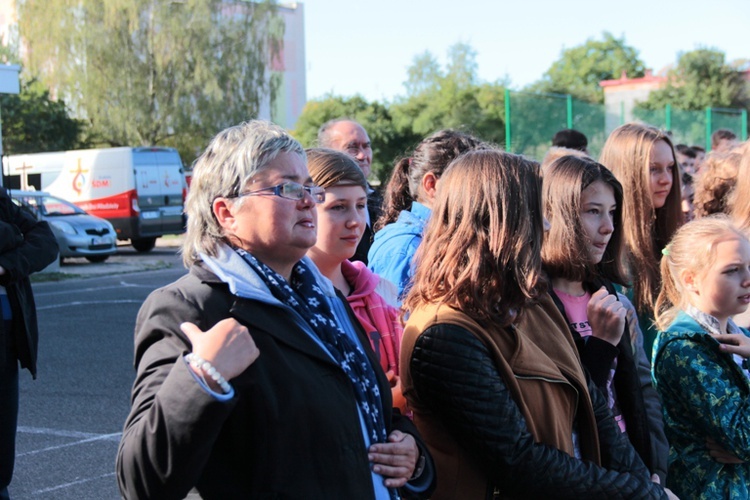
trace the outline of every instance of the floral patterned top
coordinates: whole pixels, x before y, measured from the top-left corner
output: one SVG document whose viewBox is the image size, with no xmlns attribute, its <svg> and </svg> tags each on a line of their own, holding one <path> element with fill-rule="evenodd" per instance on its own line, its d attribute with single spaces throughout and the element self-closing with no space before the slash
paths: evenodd
<svg viewBox="0 0 750 500">
<path fill-rule="evenodd" d="M 682 310 L 666 331 L 659 332 L 654 345 L 652 372 L 655 386 L 662 400 L 666 434 L 670 444 L 669 468 L 666 485 L 681 499 L 702 498 L 750 498 L 750 382 L 743 368 L 727 353 L 719 351 L 719 342 L 711 336 L 715 319 L 696 310 L 689 310 L 692 315 Z M 709 454 L 706 444 L 706 437 L 711 437 L 726 450 L 746 462 L 736 465 L 717 463 Z M 731 324 L 728 330 L 750 336 L 750 332 Z"/>
</svg>

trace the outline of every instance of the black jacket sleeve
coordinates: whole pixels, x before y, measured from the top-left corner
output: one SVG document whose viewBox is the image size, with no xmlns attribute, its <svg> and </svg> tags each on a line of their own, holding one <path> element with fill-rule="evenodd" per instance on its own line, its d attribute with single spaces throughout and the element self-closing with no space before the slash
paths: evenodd
<svg viewBox="0 0 750 500">
<path fill-rule="evenodd" d="M 46 222 L 37 220 L 34 216 L 15 205 L 7 194 L 4 189 L 0 188 L 0 265 L 5 269 L 5 273 L 0 276 L 0 285 L 6 286 L 21 281 L 33 273 L 41 270 L 54 261 L 58 253 L 58 245 L 53 233 Z"/>
<path fill-rule="evenodd" d="M 527 428 L 523 416 L 495 367 L 484 344 L 469 332 L 454 325 L 436 325 L 426 330 L 417 340 L 410 364 L 416 394 L 422 403 L 433 409 L 438 417 L 486 468 L 489 479 L 509 496 L 544 498 L 667 498 L 663 489 L 651 482 L 646 470 L 627 441 L 612 435 L 614 428 L 607 428 L 608 420 L 614 425 L 613 418 L 604 418 L 602 411 L 609 411 L 598 399 L 596 408 L 601 430 L 607 433 L 609 443 L 613 441 L 618 445 L 609 452 L 608 461 L 615 467 L 608 469 L 574 458 L 555 448 L 535 442 Z"/>
</svg>

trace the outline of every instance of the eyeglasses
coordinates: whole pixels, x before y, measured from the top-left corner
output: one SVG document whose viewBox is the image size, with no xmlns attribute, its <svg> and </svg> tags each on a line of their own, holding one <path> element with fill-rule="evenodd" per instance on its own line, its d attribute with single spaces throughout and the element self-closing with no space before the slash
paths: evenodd
<svg viewBox="0 0 750 500">
<path fill-rule="evenodd" d="M 317 186 L 307 186 L 294 182 L 286 182 L 278 185 L 238 194 L 236 198 L 248 196 L 278 196 L 287 199 L 298 201 L 304 199 L 305 193 L 309 193 L 315 203 L 323 203 L 325 199 L 325 189 Z"/>
</svg>

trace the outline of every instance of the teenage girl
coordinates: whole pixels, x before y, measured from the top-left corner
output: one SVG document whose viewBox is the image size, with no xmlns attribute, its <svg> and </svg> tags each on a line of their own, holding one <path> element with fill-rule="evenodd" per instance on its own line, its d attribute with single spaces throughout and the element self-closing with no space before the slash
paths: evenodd
<svg viewBox="0 0 750 500">
<path fill-rule="evenodd" d="M 554 161 L 544 172 L 545 213 L 551 227 L 542 247 L 543 264 L 552 285 L 550 294 L 569 325 L 583 364 L 600 390 L 607 396 L 609 405 L 622 432 L 626 432 L 631 442 L 658 482 L 664 482 L 667 470 L 668 445 L 664 434 L 661 405 L 651 383 L 650 366 L 643 350 L 641 337 L 632 305 L 625 297 L 618 297 L 613 285 L 626 283 L 623 265 L 622 218 L 622 187 L 609 170 L 587 157 L 564 156 Z M 629 328 L 634 328 L 636 339 L 632 338 Z"/>
<path fill-rule="evenodd" d="M 657 299 L 655 314 L 660 332 L 654 346 L 653 377 L 662 401 L 667 435 L 670 445 L 670 465 L 667 485 L 681 498 L 747 498 L 750 486 L 750 384 L 746 361 L 750 356 L 749 332 L 736 326 L 731 317 L 746 310 L 750 301 L 750 243 L 745 235 L 723 215 L 694 220 L 682 227 L 664 250 L 661 265 L 663 288 Z"/>
<path fill-rule="evenodd" d="M 405 328 L 401 356 L 401 372 L 404 392 L 414 413 L 414 421 L 435 458 L 439 480 L 432 499 L 543 498 L 666 498 L 668 493 L 652 481 L 650 473 L 616 425 L 599 390 L 587 379 L 568 329 L 550 297 L 542 291 L 541 248 L 543 238 L 542 185 L 538 164 L 522 157 L 498 151 L 473 151 L 461 156 L 446 170 L 417 260 L 416 278 L 403 306 L 410 314 Z"/>
<path fill-rule="evenodd" d="M 684 220 L 681 204 L 681 191 L 679 173 L 671 140 L 667 134 L 653 127 L 637 123 L 629 123 L 619 127 L 610 134 L 601 152 L 600 163 L 612 171 L 623 188 L 623 232 L 627 253 L 626 263 L 633 285 L 629 293 L 638 312 L 640 327 L 644 334 L 644 348 L 650 360 L 653 342 L 656 332 L 653 322 L 652 310 L 660 288 L 660 277 L 658 265 L 661 250 Z"/>
<path fill-rule="evenodd" d="M 365 231 L 367 203 L 366 180 L 361 170 L 353 159 L 344 153 L 328 149 L 307 149 L 308 169 L 315 184 L 325 189 L 325 200 L 317 206 L 318 218 L 317 242 L 307 253 L 321 271 L 345 297 L 371 341 L 371 345 L 392 385 L 394 406 L 403 410 L 405 406 L 398 380 L 398 363 L 402 329 L 396 304 L 396 289 L 389 281 L 382 280 L 361 262 L 350 262 Z"/>
</svg>

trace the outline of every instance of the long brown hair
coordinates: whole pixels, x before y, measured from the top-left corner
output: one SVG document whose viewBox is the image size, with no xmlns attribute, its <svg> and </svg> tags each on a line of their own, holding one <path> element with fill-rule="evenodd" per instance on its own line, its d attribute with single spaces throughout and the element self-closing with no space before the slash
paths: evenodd
<svg viewBox="0 0 750 500">
<path fill-rule="evenodd" d="M 419 201 L 419 191 L 423 177 L 428 173 L 433 173 L 436 178 L 440 178 L 447 166 L 459 155 L 468 151 L 483 147 L 488 148 L 481 140 L 463 132 L 448 129 L 436 132 L 419 143 L 410 157 L 402 158 L 397 161 L 385 190 L 382 215 L 374 225 L 374 230 L 378 231 L 386 225 L 396 221 L 401 211 L 410 209 L 413 201 Z"/>
<path fill-rule="evenodd" d="M 635 305 L 642 311 L 651 310 L 660 287 L 659 253 L 682 223 L 680 176 L 672 142 L 668 135 L 654 127 L 637 123 L 629 123 L 619 127 L 610 134 L 603 148 L 599 162 L 611 170 L 622 185 L 624 202 L 623 213 L 623 233 L 629 257 L 629 269 L 633 282 Z M 674 162 L 672 173 L 672 187 L 663 207 L 655 209 L 651 200 L 650 173 L 651 154 L 657 141 L 664 141 L 671 149 Z"/>
<path fill-rule="evenodd" d="M 541 195 L 541 177 L 539 164 L 523 157 L 496 150 L 468 152 L 454 161 L 443 175 L 423 241 L 414 257 L 417 264 L 413 285 L 404 302 L 404 309 L 411 312 L 422 303 L 444 303 L 461 310 L 483 325 L 492 323 L 501 327 L 513 323 L 526 305 L 539 294 L 541 279 L 541 247 L 543 236 L 543 221 Z"/>
<path fill-rule="evenodd" d="M 546 270 L 550 277 L 582 282 L 599 276 L 619 284 L 625 284 L 627 274 L 624 266 L 625 258 L 622 234 L 622 209 L 623 197 L 622 186 L 608 169 L 590 158 L 568 155 L 557 159 L 544 170 L 544 185 L 543 192 L 545 215 L 551 226 L 542 246 L 542 259 Z M 616 205 L 613 223 L 614 229 L 600 263 L 594 266 L 590 264 L 589 245 L 581 221 L 582 192 L 595 182 L 602 182 L 612 189 Z"/>
<path fill-rule="evenodd" d="M 743 145 L 736 150 L 741 155 L 741 159 L 738 171 L 737 180 L 735 187 L 729 197 L 729 203 L 733 220 L 739 226 L 746 231 L 750 230 L 750 141 L 746 141 Z"/>
</svg>

